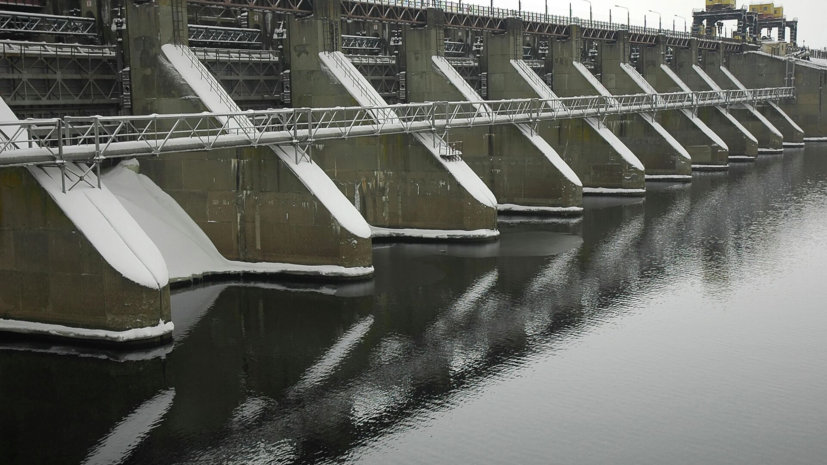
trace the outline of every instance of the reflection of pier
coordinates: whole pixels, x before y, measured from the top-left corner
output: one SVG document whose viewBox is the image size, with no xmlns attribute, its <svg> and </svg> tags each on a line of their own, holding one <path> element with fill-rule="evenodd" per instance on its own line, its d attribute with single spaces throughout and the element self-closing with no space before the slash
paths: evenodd
<svg viewBox="0 0 827 465">
<path fill-rule="evenodd" d="M 793 153 L 785 158 L 759 160 L 755 170 L 742 166 L 728 175 L 703 175 L 692 185 L 665 187 L 642 202 L 589 210 L 583 220 L 584 243 L 552 257 L 466 257 L 441 254 L 406 258 L 415 273 L 431 274 L 449 265 L 463 269 L 434 281 L 412 274 L 398 274 L 393 281 L 408 280 L 405 285 L 380 286 L 352 292 L 327 286 L 217 285 L 184 290 L 174 295 L 175 349 L 166 356 L 164 382 L 152 381 L 142 390 L 124 390 L 110 400 L 130 407 L 93 425 L 98 438 L 87 438 L 82 455 L 101 448 L 130 414 L 162 390 L 175 389 L 175 398 L 162 420 L 130 454 L 131 462 L 156 461 L 173 439 L 187 454 L 165 459 L 178 464 L 199 458 L 219 461 L 233 457 L 277 456 L 299 458 L 308 453 L 307 440 L 335 457 L 346 452 L 339 435 L 377 436 L 392 427 L 402 427 L 405 418 L 459 401 L 481 383 L 551 350 L 564 348 L 568 338 L 621 317 L 634 299 L 693 276 L 716 287 L 741 277 L 731 272 L 739 262 L 752 258 L 742 246 L 776 240 L 772 237 L 753 237 L 751 223 L 773 211 L 772 203 L 807 173 L 806 159 Z M 110 366 L 124 372 L 123 379 L 136 379 L 144 370 L 161 366 L 161 359 L 136 363 L 94 362 L 86 367 L 95 373 Z M 89 364 L 80 358 L 20 353 L 58 368 L 66 363 Z M 11 359 L 0 353 L 5 375 L 0 390 L 24 366 L 8 364 Z M 69 407 L 64 396 L 78 395 L 70 388 L 53 399 L 54 416 Z M 21 432 L 35 427 L 35 417 L 20 421 Z M 69 367 L 62 376 L 69 381 L 90 371 L 73 374 Z M 107 384 L 102 382 L 89 394 L 98 397 Z"/>
</svg>

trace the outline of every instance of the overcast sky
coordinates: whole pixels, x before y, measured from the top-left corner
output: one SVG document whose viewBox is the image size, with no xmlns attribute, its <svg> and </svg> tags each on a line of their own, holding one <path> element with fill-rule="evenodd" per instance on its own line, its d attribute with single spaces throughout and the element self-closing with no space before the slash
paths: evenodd
<svg viewBox="0 0 827 465">
<path fill-rule="evenodd" d="M 612 16 L 613 22 L 626 22 L 626 11 L 613 6 L 619 4 L 629 8 L 632 24 L 643 25 L 644 15 L 647 15 L 647 26 L 657 27 L 658 15 L 648 11 L 654 10 L 662 14 L 663 27 L 671 29 L 674 18 L 677 30 L 683 30 L 683 20 L 673 16 L 678 15 L 687 18 L 687 27 L 691 28 L 692 8 L 704 8 L 705 0 L 680 1 L 670 0 L 592 0 L 594 20 L 609 21 L 609 10 L 613 9 Z M 785 7 L 785 15 L 790 19 L 797 17 L 799 21 L 798 40 L 800 46 L 804 40 L 808 46 L 815 48 L 827 47 L 827 25 L 824 24 L 827 19 L 827 0 L 786 0 L 775 5 Z M 548 0 L 549 14 L 569 15 L 569 1 Z M 574 16 L 589 17 L 589 4 L 583 0 L 571 1 Z M 523 10 L 545 12 L 545 0 L 522 0 Z M 510 8 L 517 9 L 518 0 L 494 0 L 494 7 Z M 463 0 L 462 3 L 486 5 L 490 5 L 490 0 Z M 739 1 L 737 5 L 764 2 L 754 1 Z M 726 25 L 728 30 L 735 27 L 735 21 Z"/>
</svg>

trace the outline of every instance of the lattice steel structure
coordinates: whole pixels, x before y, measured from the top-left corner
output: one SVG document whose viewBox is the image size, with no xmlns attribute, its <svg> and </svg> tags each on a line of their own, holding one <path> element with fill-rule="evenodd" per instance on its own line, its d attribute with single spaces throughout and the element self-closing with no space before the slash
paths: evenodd
<svg viewBox="0 0 827 465">
<path fill-rule="evenodd" d="M 9 41 L 0 41 L 0 95 L 19 117 L 45 117 L 69 115 L 118 115 L 120 91 L 115 47 L 72 44 L 52 44 Z"/>
<path fill-rule="evenodd" d="M 312 13 L 312 0 L 186 0 L 191 4 L 213 6 L 227 8 L 233 8 L 290 13 L 304 15 L 308 15 Z"/>
<path fill-rule="evenodd" d="M 192 52 L 205 66 L 237 104 L 243 110 L 256 109 L 279 108 L 284 104 L 283 66 L 277 55 L 270 51 L 256 50 L 192 48 Z"/>
<path fill-rule="evenodd" d="M 44 35 L 71 37 L 76 40 L 93 41 L 97 40 L 96 20 L 92 18 L 86 18 L 71 16 L 61 16 L 12 11 L 0 11 L 0 38 L 27 38 L 35 36 Z"/>
<path fill-rule="evenodd" d="M 261 47 L 262 43 L 261 33 L 258 29 L 244 28 L 236 28 L 198 25 L 188 25 L 190 45 L 200 47 L 226 47 L 231 46 L 245 48 L 252 48 Z"/>
<path fill-rule="evenodd" d="M 318 141 L 397 134 L 443 134 L 454 128 L 510 124 L 527 124 L 533 128 L 541 121 L 593 118 L 604 121 L 608 116 L 685 109 L 696 110 L 700 107 L 759 103 L 795 97 L 795 88 L 779 88 L 607 96 L 590 96 L 550 99 L 523 99 L 470 102 L 438 102 L 365 107 L 305 108 L 225 113 L 70 118 L 0 122 L 0 167 L 44 164 L 61 165 L 68 161 L 98 164 L 105 160 L 141 156 L 157 156 L 169 153 L 267 145 L 311 146 Z M 449 146 L 445 156 L 454 156 Z"/>
</svg>

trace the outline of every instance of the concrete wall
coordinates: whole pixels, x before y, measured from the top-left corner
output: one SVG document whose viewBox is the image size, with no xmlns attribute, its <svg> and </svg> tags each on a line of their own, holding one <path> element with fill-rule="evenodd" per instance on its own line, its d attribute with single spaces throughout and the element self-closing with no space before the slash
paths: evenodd
<svg viewBox="0 0 827 465">
<path fill-rule="evenodd" d="M 751 136 L 728 119 L 723 108 L 717 107 L 698 108 L 697 114 L 705 124 L 714 130 L 729 147 L 729 157 L 750 158 L 757 158 L 758 144 Z M 674 48 L 674 64 L 673 68 L 678 77 L 693 91 L 699 91 L 712 90 L 692 67 L 698 64 L 699 51 L 697 40 L 690 39 L 690 47 L 685 49 L 681 48 Z M 655 88 L 661 92 L 667 86 Z M 659 84 L 667 80 L 658 80 Z"/>
<path fill-rule="evenodd" d="M 609 118 L 607 124 L 613 131 L 638 157 L 645 166 L 647 175 L 668 176 L 686 176 L 691 174 L 691 160 L 687 160 L 672 144 L 639 114 Z M 625 32 L 619 30 L 617 42 L 601 42 L 598 49 L 601 72 L 601 82 L 611 93 L 617 95 L 646 93 L 621 67 L 621 63 L 628 63 L 628 54 L 629 40 Z M 649 115 L 655 124 L 660 124 L 661 113 Z M 591 95 L 598 95 L 595 90 Z"/>
<path fill-rule="evenodd" d="M 573 120 L 541 124 L 538 129 L 541 135 L 564 159 L 580 178 L 584 186 L 592 188 L 643 189 L 645 185 L 644 173 L 627 162 L 613 145 L 584 120 Z M 554 81 L 552 90 L 560 97 L 587 95 L 593 95 L 593 88 L 573 66 L 573 61 L 580 61 L 580 29 L 576 26 L 571 26 L 571 39 L 566 40 L 550 39 L 549 59 L 552 60 Z"/>
<path fill-rule="evenodd" d="M 729 148 L 720 144 L 708 134 L 713 130 L 693 114 L 682 111 L 667 111 L 658 113 L 658 121 L 689 153 L 692 159 L 692 164 L 698 167 L 707 168 L 711 166 L 728 166 Z M 641 74 L 658 93 L 665 93 L 679 92 L 683 90 L 660 66 L 665 64 L 666 46 L 666 36 L 660 36 L 657 44 L 647 47 L 640 46 L 639 67 Z"/>
<path fill-rule="evenodd" d="M 318 199 L 301 181 L 290 168 L 267 147 L 245 148 L 174 154 L 141 160 L 141 171 L 174 198 L 208 236 L 225 258 L 249 262 L 282 262 L 305 265 L 338 265 L 348 267 L 370 266 L 372 260 L 371 241 L 354 235 L 342 227 Z M 172 41 L 171 4 L 162 1 L 157 8 L 152 3 L 139 5 L 128 2 L 127 12 L 133 87 L 133 109 L 135 114 L 196 113 L 208 110 L 162 54 L 161 46 Z"/>
<path fill-rule="evenodd" d="M 758 140 L 759 149 L 766 150 L 779 151 L 783 150 L 783 135 L 770 123 L 761 119 L 753 110 L 751 106 L 741 105 L 734 105 L 729 108 L 730 113 Z M 728 56 L 722 50 L 723 44 L 719 44 L 719 49 L 714 51 L 704 51 L 704 59 L 700 65 L 719 87 L 728 90 L 738 90 L 739 88 L 720 68 L 726 65 Z"/>
<path fill-rule="evenodd" d="M 335 182 L 346 197 L 353 202 L 372 226 L 395 229 L 414 228 L 418 229 L 461 230 L 496 229 L 496 209 L 483 204 L 464 188 L 440 161 L 411 134 L 323 142 L 313 147 L 313 158 Z M 314 3 L 316 15 L 306 18 L 289 17 L 289 46 L 293 92 L 293 104 L 297 107 L 319 107 L 358 106 L 356 101 L 330 71 L 322 68 L 319 52 L 339 50 L 334 46 L 331 50 L 325 34 L 331 23 L 324 17 L 335 17 L 338 24 L 339 9 L 333 8 L 327 12 L 327 3 Z"/>
<path fill-rule="evenodd" d="M 141 286 L 124 277 L 103 259 L 96 249 L 68 218 L 49 195 L 25 168 L 7 168 L 0 170 L 0 284 L 0 319 L 12 319 L 82 328 L 116 331 L 158 326 L 159 320 L 170 321 L 170 308 L 169 285 L 160 290 Z"/>
<path fill-rule="evenodd" d="M 580 207 L 582 203 L 582 188 L 572 182 L 555 167 L 541 150 L 536 146 L 514 125 L 495 125 L 483 127 L 451 129 L 450 134 L 451 141 L 460 141 L 463 159 L 495 194 L 499 204 L 508 204 L 534 208 L 561 208 Z M 400 57 L 403 67 L 407 74 L 407 93 L 409 102 L 447 101 L 460 101 L 467 100 L 466 96 L 437 69 L 432 60 L 433 56 L 441 55 L 444 46 L 442 41 L 444 24 L 439 23 L 443 17 L 438 15 L 429 15 L 431 23 L 425 28 L 404 28 L 403 51 Z M 485 48 L 487 56 L 489 75 L 493 72 L 498 85 L 504 77 L 495 73 L 515 73 L 510 63 L 513 38 L 508 33 L 494 37 L 488 36 Z M 520 21 L 512 18 L 509 22 Z"/>
<path fill-rule="evenodd" d="M 827 105 L 823 105 L 827 100 L 827 69 L 819 68 L 815 66 L 799 62 L 794 68 L 794 83 L 796 90 L 796 98 L 791 101 L 784 101 L 779 103 L 780 108 L 788 114 L 804 131 L 804 138 L 822 138 L 827 137 Z M 786 85 L 787 65 L 786 60 L 780 58 L 757 53 L 746 53 L 738 55 L 730 55 L 728 62 L 728 68 L 747 88 L 774 87 Z"/>
</svg>

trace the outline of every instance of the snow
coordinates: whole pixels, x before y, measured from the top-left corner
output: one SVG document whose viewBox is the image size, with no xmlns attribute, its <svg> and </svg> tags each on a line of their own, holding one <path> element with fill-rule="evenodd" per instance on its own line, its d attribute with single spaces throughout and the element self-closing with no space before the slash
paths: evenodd
<svg viewBox="0 0 827 465">
<path fill-rule="evenodd" d="M 503 212 L 530 213 L 544 213 L 563 214 L 567 213 L 572 214 L 577 214 L 582 213 L 583 209 L 582 207 L 554 207 L 532 206 L 528 206 L 512 204 L 498 204 L 498 211 Z"/>
<path fill-rule="evenodd" d="M 692 123 L 704 133 L 710 140 L 723 149 L 728 151 L 729 149 L 727 145 L 719 135 L 715 132 L 699 118 L 696 117 L 691 110 L 685 109 L 679 110 L 688 118 L 692 121 Z"/>
<path fill-rule="evenodd" d="M 741 132 L 749 139 L 754 143 L 758 144 L 757 138 L 753 135 L 734 117 L 725 109 L 719 106 L 714 107 Z"/>
<path fill-rule="evenodd" d="M 511 60 L 512 66 L 516 69 L 518 73 L 524 80 L 537 94 L 542 100 L 556 100 L 558 97 L 523 60 Z M 563 106 L 559 103 L 549 105 L 553 108 L 557 105 Z"/>
<path fill-rule="evenodd" d="M 687 150 L 661 125 L 654 119 L 652 115 L 645 113 L 641 113 L 640 115 L 678 154 L 687 160 L 691 161 L 691 157 Z"/>
<path fill-rule="evenodd" d="M 371 226 L 373 233 L 373 237 L 379 237 L 386 238 L 399 237 L 429 239 L 492 239 L 498 237 L 500 233 L 496 230 L 483 229 L 473 230 L 444 230 L 422 229 L 406 228 L 394 229 Z"/>
<path fill-rule="evenodd" d="M 692 166 L 692 170 L 707 171 L 721 171 L 728 170 L 730 164 L 714 165 L 697 164 Z M 755 159 L 752 157 L 746 157 L 748 158 Z M 731 159 L 734 157 L 728 157 Z"/>
<path fill-rule="evenodd" d="M 682 79 L 678 77 L 670 67 L 664 64 L 661 64 L 661 70 L 665 72 L 667 76 L 669 76 L 673 81 L 676 84 L 680 87 L 683 92 L 693 92 L 685 83 Z"/>
<path fill-rule="evenodd" d="M 827 137 L 804 137 L 804 141 L 809 142 L 822 142 L 827 141 Z"/>
<path fill-rule="evenodd" d="M 94 341 L 119 342 L 128 342 L 145 340 L 167 335 L 173 332 L 174 326 L 172 322 L 159 321 L 157 326 L 138 328 L 118 332 L 114 331 L 69 327 L 62 325 L 41 323 L 16 320 L 0 319 L 0 331 L 28 334 L 55 336 L 83 339 Z"/>
<path fill-rule="evenodd" d="M 300 162 L 296 163 L 297 149 L 292 146 L 272 146 L 273 151 L 279 156 L 283 163 L 293 171 L 303 183 L 325 206 L 328 210 L 339 222 L 342 226 L 357 237 L 366 238 L 370 237 L 370 227 L 355 207 L 341 192 L 329 176 L 315 163 Z"/>
<path fill-rule="evenodd" d="M 608 97 L 613 97 L 606 87 L 580 62 L 574 61 L 573 64 L 574 66 L 580 73 L 592 86 L 601 96 Z"/>
<path fill-rule="evenodd" d="M 755 161 L 757 157 L 755 156 L 737 155 L 733 155 L 728 157 L 729 160 L 734 161 Z"/>
<path fill-rule="evenodd" d="M 644 170 L 643 165 L 630 149 L 617 138 L 613 132 L 603 125 L 602 126 L 596 118 L 585 118 L 586 123 L 596 130 L 600 136 L 610 144 L 621 156 L 625 160 L 634 167 L 642 171 Z M 517 71 L 542 99 L 558 99 L 557 95 L 544 83 L 538 79 L 534 79 L 526 73 L 534 73 L 522 60 L 512 60 L 511 62 Z M 590 75 L 599 87 L 605 89 L 586 68 L 581 69 L 587 73 L 587 79 Z"/>
<path fill-rule="evenodd" d="M 646 190 L 634 188 L 630 189 L 620 188 L 611 188 L 589 187 L 583 187 L 583 194 L 605 194 L 609 195 L 624 194 L 630 195 L 645 194 Z"/>
<path fill-rule="evenodd" d="M 97 188 L 97 178 L 94 173 L 88 173 L 87 178 L 93 187 L 83 182 L 68 190 L 77 179 L 69 170 L 79 173 L 85 172 L 88 167 L 67 162 L 66 194 L 62 192 L 61 171 L 55 167 L 42 168 L 34 167 L 27 168 L 41 186 L 52 198 L 68 218 L 89 241 L 112 268 L 131 281 L 151 289 L 162 289 L 168 284 L 169 278 L 166 264 L 161 253 L 146 234 L 106 187 Z M 0 98 L 0 119 L 7 121 L 19 121 L 9 107 Z M 21 133 L 19 137 L 28 138 L 28 134 Z M 4 127 L 0 131 L 13 131 Z"/>
<path fill-rule="evenodd" d="M 161 421 L 172 405 L 175 394 L 175 389 L 171 388 L 162 391 L 140 405 L 112 429 L 92 451 L 91 450 L 82 463 L 83 465 L 102 464 L 115 464 L 124 462 L 138 446 Z"/>
<path fill-rule="evenodd" d="M 566 177 L 574 186 L 582 187 L 582 183 L 580 179 L 570 167 L 549 144 L 526 124 L 517 124 L 516 126 L 535 147 L 540 150 L 558 171 Z"/>
<path fill-rule="evenodd" d="M 442 166 L 446 168 L 462 187 L 480 203 L 491 208 L 496 208 L 497 202 L 496 198 L 493 193 L 477 174 L 464 162 L 449 161 L 440 155 L 439 146 L 441 140 L 437 135 L 429 133 L 417 133 L 413 136 L 418 140 L 430 151 Z"/>
<path fill-rule="evenodd" d="M 690 175 L 646 175 L 644 179 L 655 181 L 662 180 L 666 181 L 673 180 L 691 180 L 692 176 Z"/>
<path fill-rule="evenodd" d="M 681 109 L 680 111 L 692 121 L 695 126 L 701 130 L 708 138 L 720 147 L 728 151 L 729 148 L 720 136 L 710 128 L 702 121 L 694 115 L 692 111 L 688 109 Z M 692 92 L 690 88 L 665 64 L 661 64 L 661 69 L 674 83 L 680 87 L 683 92 Z"/>
<path fill-rule="evenodd" d="M 744 104 L 743 106 L 748 110 L 772 132 L 783 139 L 783 134 L 765 117 L 752 105 Z M 738 89 L 748 91 L 748 89 L 724 66 L 719 66 L 722 72 Z M 783 113 L 779 108 L 779 112 Z M 772 148 L 767 150 L 773 150 Z"/>
<path fill-rule="evenodd" d="M 766 153 L 770 154 L 777 153 L 783 153 L 783 148 L 758 148 L 758 153 Z"/>
<path fill-rule="evenodd" d="M 698 74 L 711 90 L 716 91 L 721 91 L 723 90 L 705 71 L 696 64 L 693 64 L 692 68 Z"/>
<path fill-rule="evenodd" d="M 635 82 L 646 94 L 654 95 L 659 94 L 650 83 L 633 67 L 627 63 L 621 63 L 620 66 Z"/>
<path fill-rule="evenodd" d="M 811 56 L 809 61 L 813 64 L 814 64 L 823 68 L 827 68 L 827 59 L 818 58 L 812 57 Z"/>
<path fill-rule="evenodd" d="M 209 238 L 178 203 L 146 176 L 136 173 L 134 169 L 135 160 L 121 163 L 102 176 L 103 181 L 151 239 L 166 259 L 170 278 L 174 283 L 213 274 L 234 274 L 247 273 L 313 275 L 332 277 L 358 277 L 373 273 L 373 267 L 345 267 L 334 265 L 322 265 L 316 266 L 266 262 L 250 263 L 226 260 L 219 252 Z M 308 163 L 299 164 L 316 167 Z"/>
<path fill-rule="evenodd" d="M 368 107 L 373 106 L 386 106 L 387 104 L 384 100 L 353 65 L 339 52 L 322 52 L 319 56 L 325 65 L 360 105 Z M 440 139 L 436 135 L 428 133 L 418 133 L 414 135 L 455 178 L 460 185 L 480 203 L 495 209 L 497 204 L 495 195 L 464 161 L 447 161 L 439 153 Z M 378 121 L 392 121 L 398 117 L 389 109 L 384 109 L 373 114 Z"/>
<path fill-rule="evenodd" d="M 552 164 L 563 176 L 576 186 L 582 187 L 582 182 L 574 172 L 557 153 L 543 138 L 538 135 L 526 124 L 514 124 L 521 132 Z M 449 81 L 463 96 L 467 100 L 473 102 L 483 101 L 482 97 L 476 92 L 444 57 L 438 56 L 433 56 L 432 59 L 436 66 Z M 485 103 L 479 106 L 490 112 L 490 108 Z"/>
<path fill-rule="evenodd" d="M 799 143 L 789 142 L 783 142 L 783 146 L 786 147 L 792 147 L 790 148 L 797 147 L 804 147 L 806 144 L 803 142 Z"/>
<path fill-rule="evenodd" d="M 796 124 L 793 119 L 774 102 L 768 100 L 767 104 L 771 107 L 777 112 L 793 127 L 795 131 L 803 133 L 805 131 L 801 127 Z"/>
<path fill-rule="evenodd" d="M 641 171 L 644 171 L 644 166 L 632 151 L 605 125 L 600 124 L 597 118 L 586 118 L 585 120 L 587 124 L 597 131 L 600 136 L 610 144 L 615 151 L 628 163 L 635 168 Z"/>
<path fill-rule="evenodd" d="M 281 158 L 310 191 L 314 194 L 341 226 L 357 237 L 369 238 L 369 228 L 366 221 L 323 171 L 314 163 L 295 163 L 295 147 L 269 147 Z M 187 47 L 170 44 L 162 46 L 163 52 L 187 83 L 210 111 L 218 113 L 229 113 L 240 112 L 239 108 L 209 72 Z M 251 121 L 240 117 L 232 118 L 228 123 L 227 118 L 217 117 L 224 123 L 248 133 L 258 133 Z"/>
<path fill-rule="evenodd" d="M 738 89 L 743 90 L 749 90 L 724 66 L 720 66 L 721 71 Z"/>
<path fill-rule="evenodd" d="M 809 61 L 798 59 L 794 59 L 795 66 L 801 66 L 821 71 L 825 71 L 825 67 L 816 61 Z M 786 57 L 779 56 L 760 51 L 748 51 L 747 54 L 754 54 L 778 60 L 783 61 L 787 61 Z"/>
</svg>

